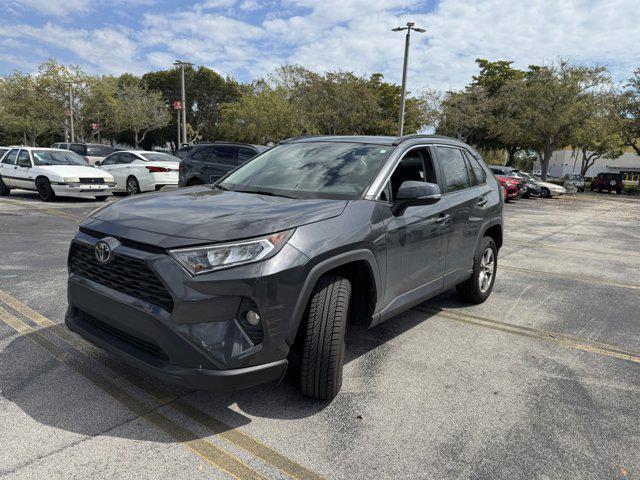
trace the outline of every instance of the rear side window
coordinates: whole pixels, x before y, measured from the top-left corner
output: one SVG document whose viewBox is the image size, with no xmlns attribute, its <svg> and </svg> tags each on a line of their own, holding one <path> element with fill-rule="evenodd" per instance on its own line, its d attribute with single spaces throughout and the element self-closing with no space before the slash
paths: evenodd
<svg viewBox="0 0 640 480">
<path fill-rule="evenodd" d="M 471 184 L 465 160 L 463 156 L 462 151 L 457 148 L 445 147 L 437 147 L 438 158 L 444 177 L 444 191 L 447 193 L 469 188 Z"/>
<path fill-rule="evenodd" d="M 230 146 L 218 146 L 213 148 L 216 156 L 214 162 L 227 165 L 237 165 L 238 153 L 238 148 Z"/>
<path fill-rule="evenodd" d="M 193 153 L 188 157 L 191 159 L 201 161 L 206 161 L 211 162 L 215 161 L 216 157 L 213 147 L 204 147 L 195 149 Z"/>
<path fill-rule="evenodd" d="M 106 145 L 104 146 L 87 146 L 87 156 L 105 157 L 114 152 L 116 150 L 111 147 Z"/>
<path fill-rule="evenodd" d="M 480 185 L 486 183 L 486 173 L 480 164 L 478 159 L 474 156 L 467 152 L 463 152 L 468 161 L 471 168 L 472 177 L 475 177 L 475 184 Z"/>
<path fill-rule="evenodd" d="M 18 165 L 26 168 L 30 168 L 31 166 L 31 161 L 29 153 L 27 150 L 20 150 L 17 160 Z"/>
<path fill-rule="evenodd" d="M 193 150 L 193 147 L 183 147 L 185 148 L 181 148 L 174 153 L 174 154 L 177 158 L 182 159 L 186 158 L 189 153 Z"/>
<path fill-rule="evenodd" d="M 86 148 L 84 145 L 74 144 L 70 144 L 68 148 L 70 150 L 79 155 L 84 156 L 85 154 Z"/>
<path fill-rule="evenodd" d="M 18 149 L 13 149 L 8 152 L 4 158 L 3 157 L 2 163 L 5 164 L 15 165 L 18 151 Z"/>
<path fill-rule="evenodd" d="M 257 154 L 253 149 L 246 147 L 239 147 L 238 150 L 238 163 L 241 164 L 252 158 Z"/>
</svg>

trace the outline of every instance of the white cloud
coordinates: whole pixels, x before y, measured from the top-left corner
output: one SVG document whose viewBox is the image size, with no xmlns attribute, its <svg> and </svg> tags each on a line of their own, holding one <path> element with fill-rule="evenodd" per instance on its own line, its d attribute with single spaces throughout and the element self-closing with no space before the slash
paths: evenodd
<svg viewBox="0 0 640 480">
<path fill-rule="evenodd" d="M 382 72 L 391 81 L 400 82 L 404 35 L 392 32 L 391 28 L 412 21 L 427 29 L 427 34 L 413 34 L 410 55 L 409 88 L 416 93 L 426 87 L 441 89 L 462 87 L 476 72 L 475 57 L 514 60 L 516 66 L 524 68 L 531 63 L 546 63 L 562 55 L 582 63 L 607 65 L 620 80 L 626 77 L 640 64 L 640 9 L 636 0 L 530 0 L 526 3 L 509 0 L 441 0 L 435 10 L 426 10 L 424 0 L 202 0 L 191 8 L 167 12 L 153 11 L 138 20 L 138 28 L 129 30 L 112 27 L 93 29 L 65 29 L 48 24 L 41 27 L 22 26 L 10 35 L 2 34 L 7 28 L 0 25 L 0 39 L 8 37 L 39 45 L 50 45 L 72 52 L 78 59 L 104 71 L 119 73 L 127 70 L 137 72 L 150 68 L 167 68 L 176 57 L 208 66 L 222 73 L 248 80 L 264 75 L 275 66 L 286 63 L 297 63 L 314 70 L 344 69 L 364 73 Z M 13 4 L 51 5 L 61 3 L 55 0 L 13 0 Z M 114 5 L 149 0 L 109 0 Z M 65 0 L 65 6 L 76 2 L 80 5 L 87 0 Z M 108 0 L 90 0 L 93 6 Z M 251 12 L 256 6 L 261 8 L 259 15 Z"/>
<path fill-rule="evenodd" d="M 84 15 L 88 13 L 108 6 L 113 7 L 120 7 L 134 5 L 153 5 L 157 0 L 4 0 L 4 8 L 15 14 L 26 13 L 30 15 L 36 14 L 45 16 L 60 17 L 66 17 L 74 15 Z"/>
</svg>

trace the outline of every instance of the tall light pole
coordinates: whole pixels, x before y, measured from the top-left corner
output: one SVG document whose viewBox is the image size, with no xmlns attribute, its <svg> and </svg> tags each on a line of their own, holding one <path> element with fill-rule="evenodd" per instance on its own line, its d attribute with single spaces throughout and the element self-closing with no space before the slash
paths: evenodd
<svg viewBox="0 0 640 480">
<path fill-rule="evenodd" d="M 71 143 L 75 143 L 74 124 L 73 101 L 73 95 L 72 84 L 73 83 L 69 82 L 69 109 L 70 129 Z"/>
<path fill-rule="evenodd" d="M 406 35 L 403 68 L 402 89 L 400 107 L 398 131 L 398 137 L 403 135 L 404 122 L 405 102 L 406 90 L 407 74 L 410 39 L 410 32 L 413 30 L 419 33 L 423 33 L 427 30 L 416 27 L 414 22 L 407 22 L 407 27 L 397 27 L 392 29 L 392 31 L 397 32 L 406 30 L 407 31 Z"/>
<path fill-rule="evenodd" d="M 181 90 L 182 112 L 182 142 L 187 143 L 186 117 L 186 105 L 185 82 L 185 67 L 193 65 L 191 63 L 178 60 L 177 59 L 174 63 L 175 66 L 180 67 L 181 71 Z"/>
</svg>

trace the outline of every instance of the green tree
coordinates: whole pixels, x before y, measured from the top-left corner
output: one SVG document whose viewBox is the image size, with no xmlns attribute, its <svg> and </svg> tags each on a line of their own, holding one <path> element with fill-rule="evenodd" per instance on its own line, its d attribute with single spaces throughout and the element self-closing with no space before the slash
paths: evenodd
<svg viewBox="0 0 640 480">
<path fill-rule="evenodd" d="M 118 88 L 115 94 L 116 106 L 114 113 L 114 125 L 117 130 L 128 131 L 133 134 L 134 144 L 136 150 L 149 132 L 164 127 L 170 122 L 170 115 L 162 92 L 149 89 L 139 84 L 130 76 L 120 77 Z"/>
<path fill-rule="evenodd" d="M 622 136 L 625 146 L 632 148 L 636 154 L 640 156 L 640 67 L 634 71 L 633 75 L 629 80 L 620 98 L 620 117 L 622 124 Z"/>
</svg>

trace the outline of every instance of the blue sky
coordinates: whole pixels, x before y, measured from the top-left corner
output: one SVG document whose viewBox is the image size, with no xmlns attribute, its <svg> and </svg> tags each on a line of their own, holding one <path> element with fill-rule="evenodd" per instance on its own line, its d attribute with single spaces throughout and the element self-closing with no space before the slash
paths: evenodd
<svg viewBox="0 0 640 480">
<path fill-rule="evenodd" d="M 266 75 L 277 66 L 286 63 L 299 64 L 316 71 L 342 69 L 364 74 L 381 72 L 391 81 L 400 81 L 404 35 L 389 31 L 392 27 L 412 21 L 427 29 L 427 33 L 413 37 L 410 62 L 409 89 L 418 92 L 427 87 L 440 90 L 463 87 L 476 71 L 474 58 L 511 59 L 518 66 L 548 63 L 561 56 L 583 64 L 608 66 L 617 80 L 625 80 L 640 63 L 640 0 L 227 0 L 172 1 L 166 0 L 0 0 L 0 75 L 14 70 L 33 71 L 40 62 L 49 57 L 79 65 L 87 72 L 117 74 L 125 71 L 136 73 L 166 68 L 177 58 L 208 66 L 223 74 L 247 81 Z"/>
</svg>

